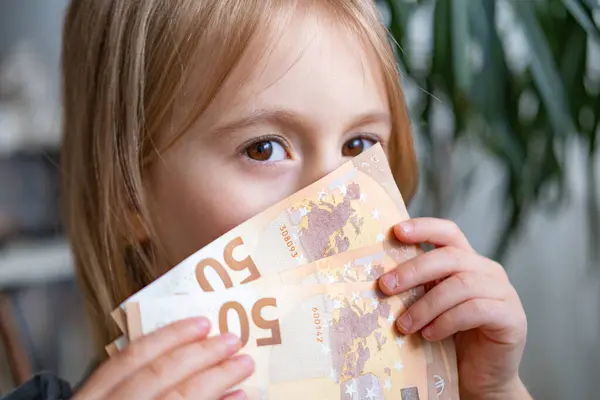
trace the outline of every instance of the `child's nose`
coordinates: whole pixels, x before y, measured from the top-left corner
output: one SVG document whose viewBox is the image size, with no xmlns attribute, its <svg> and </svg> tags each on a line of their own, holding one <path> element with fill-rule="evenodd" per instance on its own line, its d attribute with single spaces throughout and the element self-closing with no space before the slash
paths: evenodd
<svg viewBox="0 0 600 400">
<path fill-rule="evenodd" d="M 299 190 L 311 184 L 327 175 L 336 169 L 341 165 L 348 160 L 341 157 L 341 154 L 335 155 L 331 153 L 327 154 L 316 153 L 311 155 L 311 157 L 306 157 L 303 164 L 301 176 L 299 180 L 297 190 Z"/>
</svg>

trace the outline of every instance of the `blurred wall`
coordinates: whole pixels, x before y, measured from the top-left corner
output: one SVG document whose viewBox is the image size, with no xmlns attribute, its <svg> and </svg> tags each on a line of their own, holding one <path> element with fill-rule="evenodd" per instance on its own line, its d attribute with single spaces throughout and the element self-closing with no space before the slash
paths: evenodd
<svg viewBox="0 0 600 400">
<path fill-rule="evenodd" d="M 0 5 L 0 57 L 10 50 L 19 42 L 25 40 L 33 44 L 41 59 L 55 78 L 55 84 L 58 89 L 62 24 L 63 12 L 69 0 L 1 0 Z"/>
</svg>

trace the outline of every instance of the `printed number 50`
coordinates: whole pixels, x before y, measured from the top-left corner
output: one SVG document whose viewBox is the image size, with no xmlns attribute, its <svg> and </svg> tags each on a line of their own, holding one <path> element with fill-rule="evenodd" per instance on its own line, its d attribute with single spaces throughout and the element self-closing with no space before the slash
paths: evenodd
<svg viewBox="0 0 600 400">
<path fill-rule="evenodd" d="M 231 270 L 238 271 L 248 270 L 250 275 L 239 284 L 243 284 L 251 282 L 261 277 L 261 275 L 252 259 L 248 256 L 246 259 L 239 261 L 233 258 L 233 250 L 244 243 L 242 238 L 238 237 L 228 243 L 223 252 L 223 258 L 226 264 Z M 224 266 L 219 262 L 213 258 L 208 258 L 198 262 L 196 269 L 196 277 L 199 284 L 203 291 L 208 292 L 215 291 L 206 278 L 205 271 L 206 267 L 212 267 L 214 271 L 218 274 L 225 287 L 230 288 L 234 286 L 231 278 Z"/>
<path fill-rule="evenodd" d="M 261 314 L 262 309 L 268 306 L 277 307 L 276 298 L 264 298 L 257 301 L 252 308 L 252 319 L 255 325 L 262 329 L 271 330 L 271 336 L 267 338 L 260 338 L 256 340 L 257 347 L 264 346 L 281 344 L 281 334 L 279 322 L 277 319 L 270 321 L 264 319 Z M 219 313 L 219 327 L 221 333 L 229 332 L 228 321 L 228 314 L 231 309 L 237 313 L 240 325 L 240 339 L 244 347 L 249 339 L 250 327 L 247 312 L 239 302 L 231 301 L 222 306 Z"/>
</svg>

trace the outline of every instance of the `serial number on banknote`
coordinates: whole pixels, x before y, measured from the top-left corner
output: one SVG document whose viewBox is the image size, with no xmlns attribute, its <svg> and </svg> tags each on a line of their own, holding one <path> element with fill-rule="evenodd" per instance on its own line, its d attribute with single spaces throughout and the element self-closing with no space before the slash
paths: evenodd
<svg viewBox="0 0 600 400">
<path fill-rule="evenodd" d="M 280 228 L 281 234 L 284 241 L 290 252 L 292 257 L 295 258 L 299 255 L 297 251 L 294 243 L 289 233 L 288 229 L 286 225 L 282 225 Z"/>
<path fill-rule="evenodd" d="M 316 342 L 321 343 L 325 342 L 324 341 L 323 337 L 321 321 L 320 316 L 319 309 L 315 307 L 314 306 L 312 310 L 313 314 L 313 322 L 315 326 L 316 332 Z"/>
</svg>

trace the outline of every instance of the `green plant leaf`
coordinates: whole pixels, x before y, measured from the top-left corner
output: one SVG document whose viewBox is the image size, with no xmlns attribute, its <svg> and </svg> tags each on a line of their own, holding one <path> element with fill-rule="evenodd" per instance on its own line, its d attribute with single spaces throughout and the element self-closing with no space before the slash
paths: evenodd
<svg viewBox="0 0 600 400">
<path fill-rule="evenodd" d="M 469 29 L 469 9 L 471 2 L 470 0 L 453 0 L 451 3 L 451 15 L 452 19 L 451 23 L 452 41 L 452 57 L 453 67 L 457 89 L 466 95 L 468 94 L 471 88 L 472 74 L 472 69 L 470 57 L 470 51 L 471 39 Z"/>
<path fill-rule="evenodd" d="M 489 146 L 493 142 L 495 147 L 499 147 L 501 153 L 505 158 L 503 162 L 514 174 L 524 169 L 525 149 L 519 138 L 512 131 L 508 113 L 508 108 L 515 105 L 510 90 L 510 77 L 504 53 L 494 23 L 496 15 L 495 2 L 491 0 L 482 0 L 473 3 L 471 18 L 473 26 L 473 37 L 479 42 L 483 58 L 483 64 L 481 69 L 474 77 L 474 82 L 471 92 L 471 100 L 476 110 L 483 116 L 491 130 L 490 135 L 482 135 L 483 142 Z"/>
<path fill-rule="evenodd" d="M 399 0 L 389 0 L 384 2 L 387 6 L 390 13 L 390 25 L 388 28 L 392 36 L 392 39 L 395 45 L 395 50 L 398 61 L 403 71 L 408 74 L 412 74 L 411 66 L 403 47 L 406 37 L 406 31 L 410 17 L 412 17 L 416 5 Z"/>
<path fill-rule="evenodd" d="M 584 132 L 578 121 L 578 116 L 581 110 L 590 99 L 584 85 L 584 77 L 586 72 L 587 54 L 587 35 L 585 30 L 574 19 L 570 19 L 571 23 L 566 25 L 565 43 L 563 53 L 560 59 L 560 71 L 567 96 L 570 102 L 570 108 L 573 121 L 575 122 L 580 133 L 585 135 L 588 132 Z"/>
<path fill-rule="evenodd" d="M 557 71 L 556 64 L 552 56 L 542 30 L 537 20 L 533 9 L 533 5 L 528 1 L 513 0 L 512 3 L 515 8 L 517 17 L 522 21 L 521 26 L 524 32 L 529 45 L 531 59 L 530 67 L 533 79 L 541 95 L 543 104 L 548 110 L 549 119 L 554 129 L 554 133 L 560 136 L 566 136 L 575 132 L 573 121 L 571 120 L 563 86 L 563 84 Z"/>
<path fill-rule="evenodd" d="M 447 1 L 436 1 L 433 18 L 433 48 L 431 74 L 435 81 L 435 85 L 439 88 L 447 92 L 452 92 L 454 89 L 454 82 L 452 70 L 452 63 L 453 57 L 452 52 L 453 48 L 451 40 L 451 2 Z M 447 80 L 443 79 L 448 71 Z"/>
<path fill-rule="evenodd" d="M 433 44 L 432 65 L 430 73 L 430 90 L 434 93 L 449 100 L 448 106 L 454 114 L 455 125 L 454 136 L 458 137 L 464 132 L 469 112 L 468 91 L 461 90 L 457 85 L 457 79 L 460 73 L 455 68 L 461 68 L 462 56 L 455 57 L 455 52 L 459 49 L 466 48 L 467 44 L 463 43 L 456 44 L 453 42 L 455 25 L 453 6 L 454 2 L 446 1 L 436 1 L 433 15 Z"/>
<path fill-rule="evenodd" d="M 587 3 L 588 8 L 592 10 L 597 9 L 595 8 L 600 8 L 600 2 L 599 2 L 596 0 L 583 0 L 586 5 Z"/>
<path fill-rule="evenodd" d="M 443 184 L 439 170 L 445 167 L 439 159 L 431 160 L 437 148 L 448 145 L 434 129 L 432 107 L 439 99 L 427 94 L 432 93 L 445 101 L 454 114 L 456 128 L 452 139 L 456 141 L 465 132 L 469 133 L 467 140 L 475 140 L 501 164 L 505 174 L 504 213 L 503 225 L 494 256 L 498 260 L 502 259 L 532 210 L 542 206 L 547 210 L 566 198 L 569 193 L 565 183 L 566 143 L 573 135 L 581 134 L 587 141 L 590 160 L 595 160 L 598 146 L 597 129 L 590 129 L 590 118 L 596 125 L 600 124 L 600 95 L 589 89 L 585 80 L 589 39 L 597 40 L 599 31 L 592 18 L 592 10 L 600 7 L 598 0 L 509 0 L 501 4 L 508 4 L 515 12 L 517 30 L 522 33 L 529 49 L 526 69 L 509 69 L 508 51 L 500 40 L 501 33 L 496 24 L 496 12 L 501 3 L 496 0 L 421 0 L 414 2 L 387 0 L 394 14 L 392 33 L 402 44 L 406 37 L 406 28 L 417 3 L 433 8 L 433 40 L 431 69 L 427 71 L 409 71 L 409 76 L 423 91 L 418 103 L 417 122 L 424 136 L 428 163 L 423 166 L 427 197 L 437 211 L 449 205 L 440 203 Z M 597 233 L 600 225 L 599 199 L 589 197 L 589 221 Z M 522 105 L 532 104 L 522 101 L 524 93 L 532 93 L 540 103 L 529 117 L 524 119 Z M 478 58 L 483 63 L 475 69 L 471 60 L 472 42 Z M 582 125 L 582 109 L 593 115 Z M 556 187 L 559 194 L 547 200 Z"/>
<path fill-rule="evenodd" d="M 566 7 L 573 16 L 585 30 L 588 34 L 596 40 L 600 40 L 600 31 L 590 16 L 584 5 L 578 0 L 562 0 Z"/>
</svg>

